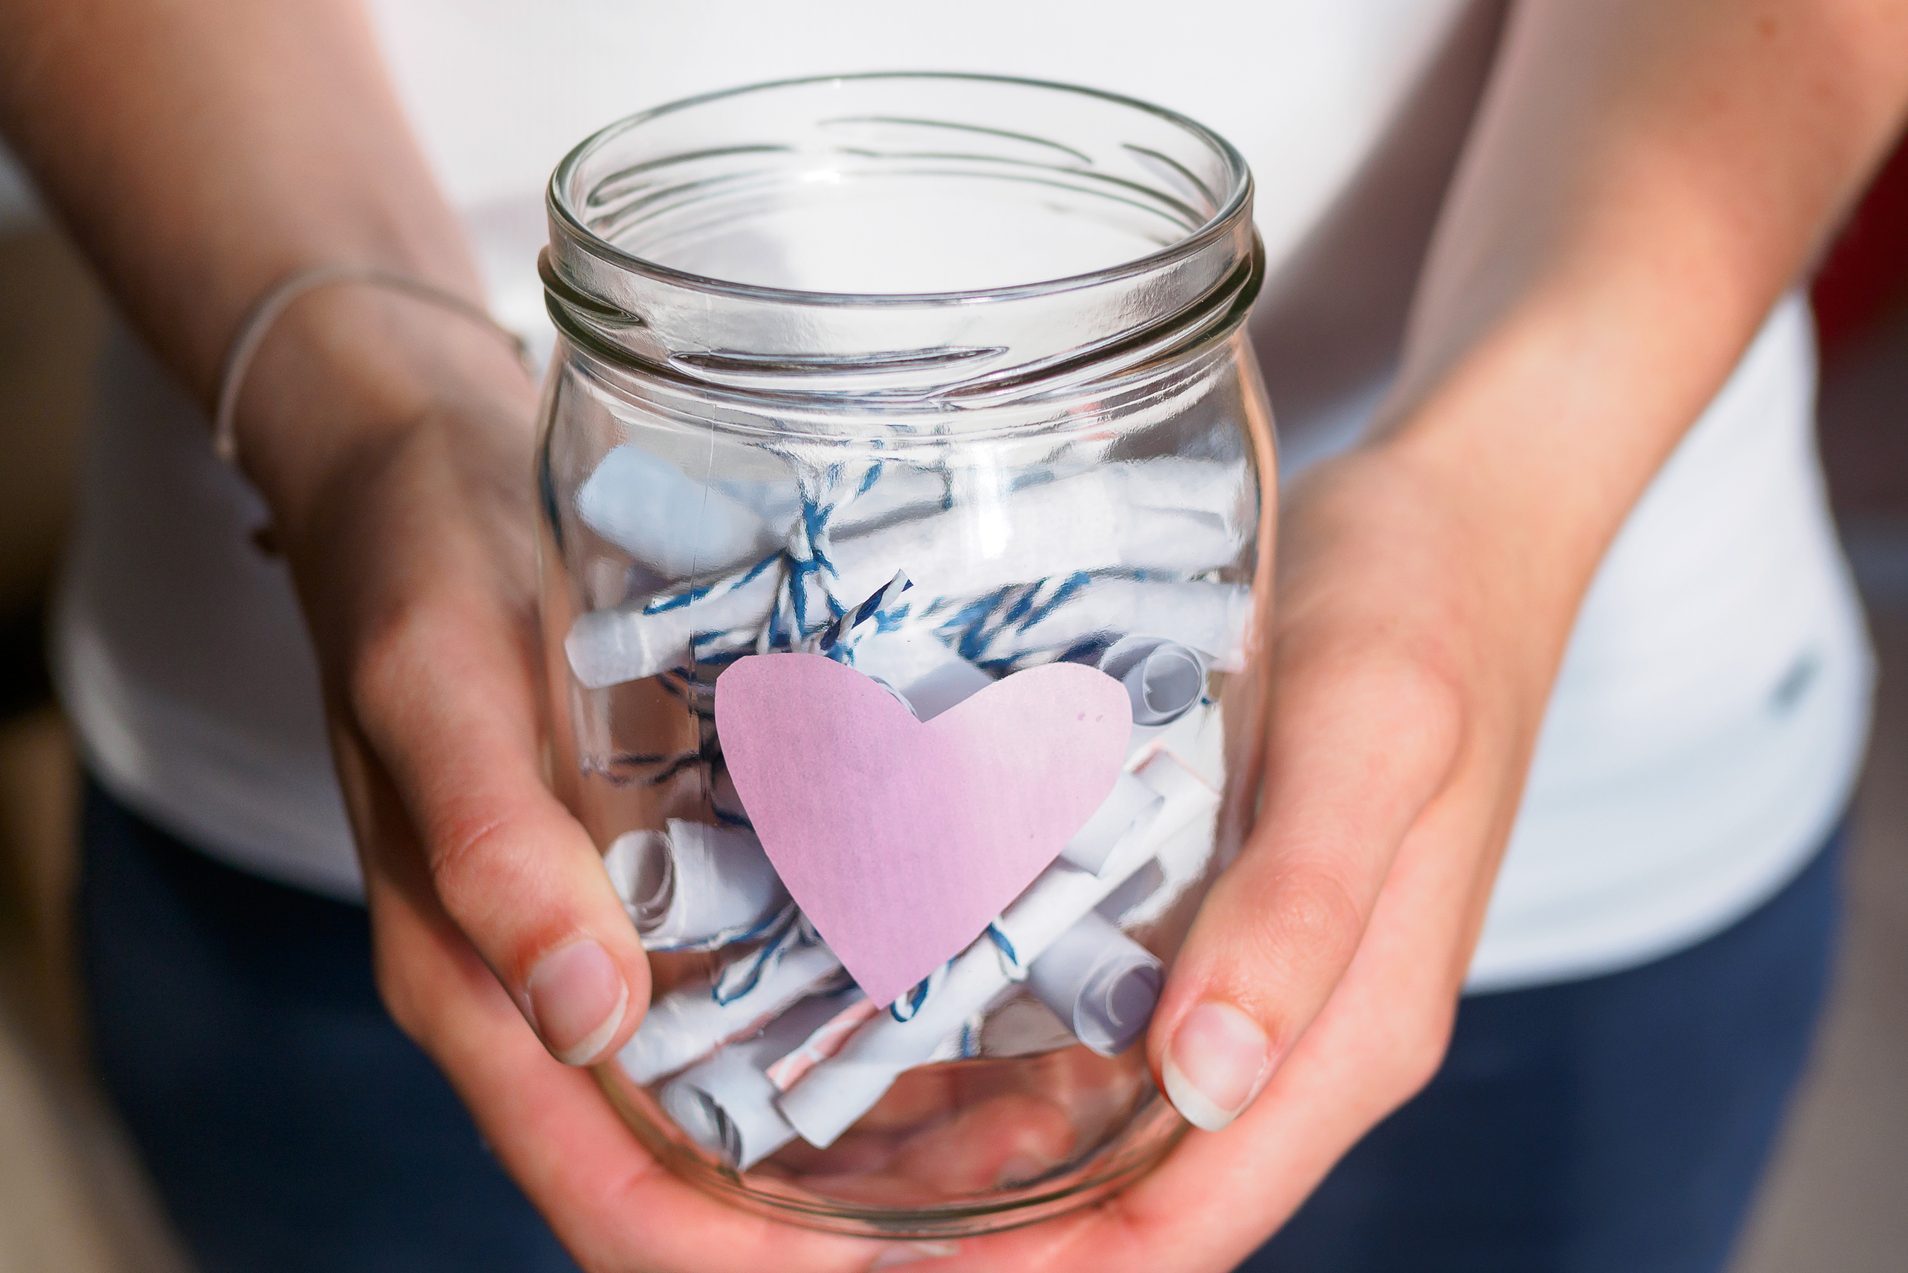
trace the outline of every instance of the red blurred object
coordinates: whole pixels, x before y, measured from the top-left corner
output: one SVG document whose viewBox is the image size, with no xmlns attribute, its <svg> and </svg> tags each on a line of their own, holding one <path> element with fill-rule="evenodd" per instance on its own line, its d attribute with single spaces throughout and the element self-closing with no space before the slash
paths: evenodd
<svg viewBox="0 0 1908 1273">
<path fill-rule="evenodd" d="M 1908 299 L 1908 145 L 1900 146 L 1878 175 L 1845 228 L 1816 279 L 1811 289 L 1823 351 L 1832 352 Z"/>
</svg>

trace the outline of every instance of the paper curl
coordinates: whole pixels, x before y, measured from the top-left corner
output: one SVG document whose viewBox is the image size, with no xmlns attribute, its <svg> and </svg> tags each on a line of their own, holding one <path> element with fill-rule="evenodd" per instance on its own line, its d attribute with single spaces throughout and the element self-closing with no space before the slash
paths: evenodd
<svg viewBox="0 0 1908 1273">
<path fill-rule="evenodd" d="M 861 996 L 851 985 L 833 994 L 814 995 L 796 1003 L 752 1037 L 737 1040 L 666 1083 L 659 1093 L 660 1103 L 676 1124 L 693 1140 L 739 1170 L 746 1170 L 793 1139 L 795 1134 L 774 1103 L 780 1092 L 764 1072 L 775 1060 L 802 1044 L 808 1035 Z"/>
<path fill-rule="evenodd" d="M 1067 931 L 1030 967 L 1029 985 L 1037 997 L 1067 1025 L 1081 1042 L 1100 1055 L 1115 1056 L 1144 1034 L 1158 1000 L 1164 977 L 1160 960 L 1101 916 L 1089 913 Z"/>
<path fill-rule="evenodd" d="M 844 985 L 847 979 L 837 958 L 791 907 L 759 947 L 730 959 L 714 979 L 674 989 L 653 1002 L 638 1031 L 618 1055 L 618 1063 L 635 1082 L 646 1085 L 704 1058 L 730 1040 L 747 1034 L 811 993 Z"/>
<path fill-rule="evenodd" d="M 657 952 L 709 950 L 760 935 L 788 902 L 786 891 L 755 837 L 745 829 L 670 819 L 665 832 L 637 831 L 618 837 L 604 857 L 605 866 L 648 951 Z"/>
<path fill-rule="evenodd" d="M 1206 691 L 1206 668 L 1204 656 L 1188 646 L 1160 636 L 1136 636 L 1121 639 L 1108 648 L 1097 663 L 1102 671 L 1122 682 L 1131 699 L 1135 729 L 1163 727 L 1199 705 Z"/>
</svg>

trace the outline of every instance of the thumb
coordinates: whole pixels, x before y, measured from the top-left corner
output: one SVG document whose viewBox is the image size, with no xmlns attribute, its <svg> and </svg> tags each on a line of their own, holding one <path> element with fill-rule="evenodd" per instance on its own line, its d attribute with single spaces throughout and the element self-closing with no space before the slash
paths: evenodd
<svg viewBox="0 0 1908 1273">
<path fill-rule="evenodd" d="M 416 837 L 368 834 L 365 853 L 419 853 L 440 906 L 496 975 L 550 1052 L 566 1064 L 588 1064 L 609 1055 L 631 1035 L 648 999 L 646 956 L 586 831 L 548 789 L 541 776 L 531 658 L 496 615 L 450 603 L 420 602 L 409 618 L 360 655 L 351 673 L 351 709 L 357 729 L 403 806 Z"/>
<path fill-rule="evenodd" d="M 1449 773 L 1459 736 L 1454 694 L 1442 680 L 1395 657 L 1330 652 L 1316 659 L 1282 657 L 1276 669 L 1259 816 L 1239 856 L 1215 882 L 1178 956 L 1149 1033 L 1149 1054 L 1163 1092 L 1186 1121 L 1208 1131 L 1221 1130 L 1244 1112 L 1331 996 L 1358 949 L 1399 844 Z"/>
</svg>

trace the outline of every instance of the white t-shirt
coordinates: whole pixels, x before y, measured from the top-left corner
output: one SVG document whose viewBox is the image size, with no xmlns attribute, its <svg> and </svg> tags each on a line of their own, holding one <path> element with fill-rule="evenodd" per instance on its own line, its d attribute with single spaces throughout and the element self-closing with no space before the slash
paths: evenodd
<svg viewBox="0 0 1908 1273">
<path fill-rule="evenodd" d="M 651 4 L 622 0 L 375 0 L 374 13 L 391 71 L 445 189 L 466 217 L 502 317 L 547 335 L 533 259 L 544 233 L 539 194 L 567 147 L 615 116 L 693 92 L 797 74 L 928 66 L 1072 80 L 1155 100 L 1208 122 L 1240 147 L 1255 171 L 1269 282 L 1251 324 L 1273 399 L 1287 475 L 1352 438 L 1385 386 L 1416 267 L 1496 40 L 1496 7 L 1456 0 L 1156 5 L 982 1 L 936 8 L 873 2 Z M 1865 736 L 1871 671 L 1859 614 L 1827 513 L 1813 443 L 1814 339 L 1803 303 L 1780 305 L 1729 383 L 1661 473 L 1603 564 L 1575 632 L 1472 974 L 1477 988 L 1525 984 L 1619 968 L 1720 929 L 1778 888 L 1826 837 L 1847 800 Z M 95 772 L 126 802 L 210 852 L 272 877 L 348 898 L 358 893 L 358 872 L 324 744 L 313 662 L 283 569 L 246 542 L 265 514 L 247 487 L 210 457 L 204 422 L 138 346 L 120 337 L 102 359 L 97 426 L 57 624 L 60 682 Z"/>
</svg>

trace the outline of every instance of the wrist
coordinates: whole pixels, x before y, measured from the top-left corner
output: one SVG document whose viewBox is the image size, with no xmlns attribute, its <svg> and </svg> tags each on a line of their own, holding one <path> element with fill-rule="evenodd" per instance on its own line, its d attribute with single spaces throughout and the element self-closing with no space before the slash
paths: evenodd
<svg viewBox="0 0 1908 1273">
<path fill-rule="evenodd" d="M 381 286 L 349 281 L 300 294 L 270 323 L 240 384 L 231 426 L 237 464 L 266 500 L 281 531 L 303 522 L 314 499 L 371 451 L 384 448 L 429 417 L 513 421 L 528 435 L 537 386 L 502 332 L 426 300 Z"/>
<path fill-rule="evenodd" d="M 1367 644 L 1434 668 L 1453 683 L 1510 695 L 1515 702 L 1540 702 L 1546 697 L 1596 561 L 1555 546 L 1573 538 L 1499 473 L 1484 472 L 1448 446 L 1420 447 L 1391 436 L 1365 443 L 1299 478 L 1282 504 L 1278 563 L 1280 624 L 1304 628 L 1319 605 L 1342 622 L 1351 613 Z"/>
<path fill-rule="evenodd" d="M 1668 401 L 1662 377 L 1613 348 L 1597 346 L 1595 326 L 1576 306 L 1535 303 L 1469 340 L 1463 352 L 1437 367 L 1405 374 L 1381 409 L 1365 446 L 1451 512 L 1481 556 L 1499 558 L 1532 598 L 1551 598 L 1573 610 L 1622 523 L 1680 435 L 1684 403 Z"/>
</svg>

